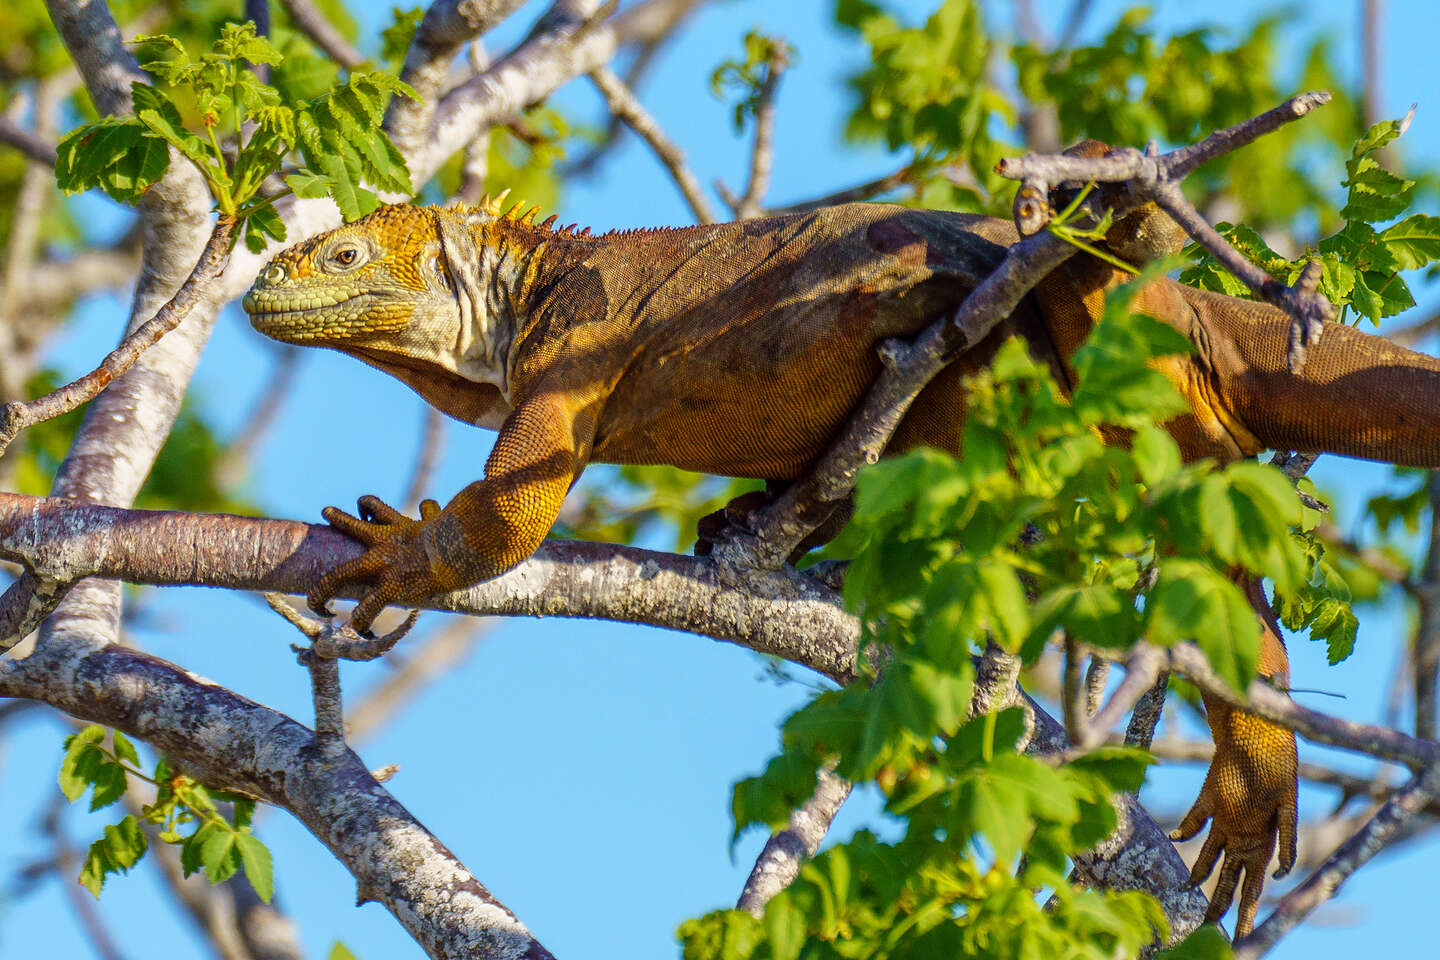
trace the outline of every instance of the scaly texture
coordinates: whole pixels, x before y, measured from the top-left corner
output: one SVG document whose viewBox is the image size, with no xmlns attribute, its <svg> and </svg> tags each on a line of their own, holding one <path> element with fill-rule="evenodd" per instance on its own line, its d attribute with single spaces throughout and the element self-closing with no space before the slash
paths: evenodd
<svg viewBox="0 0 1440 960">
<path fill-rule="evenodd" d="M 360 518 L 329 507 L 325 518 L 368 548 L 364 555 L 327 573 L 310 591 L 310 605 L 321 610 L 342 584 L 371 583 L 352 619 L 363 630 L 386 603 L 405 603 L 497 575 L 529 556 L 553 524 L 566 491 L 588 462 L 666 463 L 698 471 L 784 481 L 798 477 L 825 447 L 880 370 L 875 347 L 886 338 L 914 334 L 956 306 L 1018 238 L 1010 222 L 974 216 L 863 203 L 731 224 L 588 235 L 486 200 L 478 208 L 394 206 L 278 254 L 244 300 L 256 329 L 280 340 L 337 348 L 401 379 L 441 410 L 463 421 L 500 430 L 484 479 L 465 488 L 443 509 L 428 500 L 413 521 L 370 496 L 360 499 Z M 1159 362 L 1191 407 L 1168 425 L 1187 459 L 1233 460 L 1270 448 L 1324 451 L 1422 466 L 1440 466 L 1440 362 L 1341 326 L 1328 331 L 1299 375 L 1285 364 L 1289 318 L 1273 307 L 1203 292 L 1161 278 L 1141 292 L 1135 306 L 1184 332 L 1197 352 Z M 1207 704 L 1217 750 L 1200 797 L 1176 834 L 1190 835 L 1214 821 L 1193 876 L 1198 882 L 1225 855 L 1209 919 L 1222 917 L 1244 872 L 1238 932 L 1251 928 L 1266 867 L 1279 839 L 1281 872 L 1294 864 L 1296 745 L 1289 731 L 1216 702 Z M 961 379 L 985 365 L 1005 338 L 1021 335 L 1064 385 L 1074 381 L 1067 362 L 1101 313 L 1105 291 L 1128 277 L 1100 260 L 1081 255 L 1046 277 L 1013 315 L 926 386 L 891 440 L 891 452 L 927 444 L 959 452 L 967 406 Z M 1116 223 L 1111 247 L 1132 257 L 1158 254 L 1176 238 L 1151 210 Z M 1265 628 L 1260 671 L 1284 684 L 1289 664 L 1265 596 L 1253 579 L 1243 584 Z"/>
</svg>

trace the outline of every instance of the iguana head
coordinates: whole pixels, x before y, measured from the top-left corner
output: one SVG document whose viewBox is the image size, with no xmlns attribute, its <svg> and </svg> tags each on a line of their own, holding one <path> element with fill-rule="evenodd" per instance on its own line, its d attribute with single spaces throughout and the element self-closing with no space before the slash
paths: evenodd
<svg viewBox="0 0 1440 960">
<path fill-rule="evenodd" d="M 401 204 L 383 207 L 362 219 L 294 245 L 275 256 L 247 292 L 243 304 L 256 330 L 283 342 L 330 347 L 355 356 L 400 377 L 430 398 L 429 392 L 416 384 L 417 377 L 491 384 L 506 392 L 508 355 L 514 332 L 513 309 L 501 284 L 487 277 L 487 254 L 472 232 L 475 225 L 492 219 L 487 211 L 464 208 L 428 208 Z"/>
</svg>

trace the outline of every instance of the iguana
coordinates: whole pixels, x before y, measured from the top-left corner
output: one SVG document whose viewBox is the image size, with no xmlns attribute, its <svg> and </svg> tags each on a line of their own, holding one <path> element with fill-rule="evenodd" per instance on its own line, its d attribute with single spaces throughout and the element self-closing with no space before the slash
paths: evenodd
<svg viewBox="0 0 1440 960">
<path fill-rule="evenodd" d="M 1019 237 L 1007 220 L 878 204 L 854 204 L 735 223 L 590 235 L 491 201 L 474 208 L 396 205 L 282 251 L 264 270 L 243 301 L 256 329 L 279 340 L 334 348 L 394 375 L 453 418 L 500 431 L 481 480 L 466 486 L 445 508 L 426 500 L 417 522 L 373 497 L 360 498 L 358 518 L 331 506 L 324 518 L 367 548 L 362 556 L 326 572 L 307 597 L 318 611 L 347 583 L 370 583 L 352 618 L 362 631 L 386 603 L 409 603 L 496 576 L 528 557 L 546 536 L 569 488 L 587 463 L 669 464 L 701 472 L 785 481 L 802 476 L 877 376 L 879 343 L 915 333 L 960 303 Z M 1234 460 L 1269 448 L 1328 452 L 1422 466 L 1440 466 L 1440 362 L 1341 325 L 1328 328 L 1299 375 L 1286 369 L 1288 318 L 1276 308 L 1160 280 L 1141 291 L 1135 306 L 1186 333 L 1197 352 L 1161 361 L 1192 409 L 1168 424 L 1187 458 Z M 1216 754 L 1199 798 L 1175 835 L 1184 838 L 1215 821 L 1191 875 L 1199 883 L 1226 854 L 1207 920 L 1219 921 L 1244 870 L 1237 933 L 1249 932 L 1277 838 L 1282 874 L 1295 859 L 1296 752 L 1290 731 L 1210 700 Z M 1051 274 L 983 341 L 954 361 L 920 394 L 889 445 L 892 453 L 923 444 L 959 452 L 966 410 L 962 379 L 982 367 L 1004 339 L 1019 334 L 1065 386 L 1074 380 L 1067 361 L 1100 315 L 1105 290 L 1127 276 L 1097 258 L 1081 254 Z M 1252 581 L 1245 586 L 1266 628 L 1259 670 L 1284 682 L 1289 663 L 1262 590 Z"/>
</svg>

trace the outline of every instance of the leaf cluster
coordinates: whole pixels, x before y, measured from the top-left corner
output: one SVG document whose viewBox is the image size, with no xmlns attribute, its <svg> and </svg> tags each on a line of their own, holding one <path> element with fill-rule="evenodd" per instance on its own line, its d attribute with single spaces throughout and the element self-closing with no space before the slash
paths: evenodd
<svg viewBox="0 0 1440 960">
<path fill-rule="evenodd" d="M 814 790 L 817 769 L 828 762 L 845 778 L 877 785 L 904 834 L 891 842 L 864 833 L 816 858 L 757 921 L 733 912 L 713 913 L 680 928 L 688 958 L 1132 956 L 1166 930 L 1156 903 L 1143 894 L 1079 890 L 1067 880 L 1072 859 L 1114 829 L 1113 792 L 1138 790 L 1150 759 L 1143 752 L 1107 747 L 1056 765 L 1018 753 L 1025 721 L 1017 708 L 972 716 L 976 656 L 992 641 L 1032 664 L 1056 632 L 1121 656 L 1140 637 L 1161 645 L 1194 640 L 1230 685 L 1242 689 L 1255 675 L 1260 626 L 1237 581 L 1241 572 L 1271 576 L 1279 596 L 1293 598 L 1291 620 L 1344 645 L 1337 619 L 1352 620 L 1346 587 L 1315 542 L 1291 530 L 1306 521 L 1295 489 L 1279 470 L 1256 463 L 1184 465 L 1174 439 L 1155 423 L 1185 408 L 1160 367 L 1193 348 L 1177 330 L 1129 309 L 1134 292 L 1157 275 L 1155 268 L 1112 294 L 1090 340 L 1073 358 L 1075 388 L 1069 402 L 1019 340 L 1004 345 L 988 369 L 970 380 L 963 459 L 924 449 L 881 461 L 859 475 L 856 518 L 828 552 L 853 559 L 846 578 L 845 601 L 862 617 L 866 657 L 860 681 L 821 693 L 784 722 L 781 751 L 759 775 L 738 782 L 733 799 L 735 838 L 752 825 L 778 828 Z M 1191 956 L 1222 955 L 1198 941 Z"/>
<path fill-rule="evenodd" d="M 1019 115 L 1006 97 L 987 78 L 992 49 L 979 4 L 971 0 L 944 0 L 922 26 L 908 26 L 883 4 L 861 0 L 836 0 L 836 23 L 858 34 L 870 49 L 866 66 L 847 81 L 858 102 L 847 120 L 846 135 L 853 140 L 880 140 L 891 150 L 907 149 L 913 154 L 912 177 L 926 185 L 918 199 L 922 206 L 978 208 L 1008 187 L 991 169 L 1008 148 L 991 137 L 993 128 L 1013 125 Z M 946 165 L 966 165 L 978 180 L 973 186 L 958 188 L 949 179 L 926 179 Z"/>
<path fill-rule="evenodd" d="M 155 785 L 155 799 L 143 806 L 140 816 L 128 815 L 104 829 L 102 837 L 91 844 L 78 881 L 98 897 L 108 875 L 126 872 L 144 857 L 150 840 L 142 824 L 154 825 L 158 840 L 179 846 L 182 867 L 186 876 L 203 871 L 212 884 L 222 882 L 242 870 L 260 898 L 268 903 L 273 895 L 272 857 L 268 849 L 251 831 L 255 799 L 211 788 L 172 770 L 164 757 L 158 760 L 150 776 L 141 772 L 139 755 L 130 740 L 118 731 L 111 732 L 111 747 L 105 747 L 106 729 L 93 724 L 67 738 L 58 778 L 61 790 L 72 803 L 90 790 L 92 812 L 114 804 L 124 796 L 131 776 Z M 221 803 L 230 805 L 229 817 L 222 813 Z"/>
<path fill-rule="evenodd" d="M 743 39 L 744 59 L 731 59 L 724 61 L 713 70 L 710 80 L 711 93 L 717 98 L 733 100 L 733 124 L 736 131 L 742 130 L 748 118 L 754 117 L 759 109 L 763 90 L 771 82 L 775 61 L 793 62 L 795 55 L 793 48 L 783 39 L 753 30 L 746 33 Z"/>
<path fill-rule="evenodd" d="M 1250 260 L 1284 283 L 1293 283 L 1310 260 L 1318 258 L 1323 266 L 1320 292 L 1342 309 L 1342 321 L 1350 311 L 1375 323 L 1414 306 L 1414 298 L 1401 272 L 1422 268 L 1440 259 L 1440 217 L 1415 213 L 1381 230 L 1374 225 L 1395 219 L 1411 207 L 1415 183 L 1382 167 L 1380 153 L 1403 133 L 1409 119 L 1377 123 L 1353 144 L 1346 166 L 1346 201 L 1340 212 L 1344 225 L 1317 243 L 1316 250 L 1290 260 L 1272 249 L 1258 231 L 1246 225 L 1218 224 L 1219 231 Z M 1182 274 L 1181 281 L 1234 296 L 1250 297 L 1252 292 L 1196 244 L 1186 250 L 1198 260 Z"/>
<path fill-rule="evenodd" d="M 71 131 L 59 142 L 57 184 L 69 194 L 97 186 L 122 203 L 134 203 L 167 172 L 172 148 L 203 176 L 221 213 L 242 221 L 246 245 L 257 253 L 269 239 L 284 240 L 285 226 L 271 205 L 280 193 L 261 196 L 262 186 L 292 152 L 298 152 L 304 166 L 284 178 L 289 190 L 302 197 L 332 197 L 348 221 L 366 214 L 380 203 L 370 188 L 404 194 L 413 192 L 403 157 L 380 127 L 390 95 L 416 96 L 408 86 L 383 71 L 358 71 L 303 100 L 293 99 L 294 88 L 304 83 L 287 74 L 285 91 L 262 82 L 249 66 L 282 66 L 284 54 L 248 24 L 225 23 L 212 49 L 193 59 L 179 40 L 167 35 L 140 36 L 135 42 L 159 49 L 157 56 L 141 64 L 160 84 L 132 83 L 134 115 L 104 117 Z M 176 95 L 197 106 L 199 132 L 186 125 Z"/>
</svg>

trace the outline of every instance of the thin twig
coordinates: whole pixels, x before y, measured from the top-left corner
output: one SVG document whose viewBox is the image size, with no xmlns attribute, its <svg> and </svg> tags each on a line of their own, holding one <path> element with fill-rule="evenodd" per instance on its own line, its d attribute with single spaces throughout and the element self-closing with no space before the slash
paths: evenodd
<svg viewBox="0 0 1440 960">
<path fill-rule="evenodd" d="M 1086 718 L 1093 718 L 1099 710 L 1109 677 L 1109 662 L 1099 658 L 1091 658 L 1087 668 L 1085 679 L 1086 703 Z"/>
<path fill-rule="evenodd" d="M 1149 749 L 1152 745 L 1155 730 L 1163 712 L 1169 680 L 1169 671 L 1161 670 L 1157 675 L 1154 682 L 1136 704 L 1124 737 L 1124 744 Z"/>
<path fill-rule="evenodd" d="M 57 152 L 55 144 L 25 130 L 7 116 L 0 115 L 0 141 L 18 149 L 37 164 L 53 170 L 57 160 Z"/>
<path fill-rule="evenodd" d="M 844 203 L 866 201 L 896 189 L 910 182 L 915 173 L 915 164 L 907 164 L 896 171 L 855 186 L 842 189 L 820 197 L 768 210 L 770 214 L 778 215 L 807 212 Z"/>
<path fill-rule="evenodd" d="M 157 313 L 128 336 L 91 372 L 42 397 L 27 402 L 11 401 L 0 409 L 0 455 L 23 429 L 74 409 L 98 395 L 111 381 L 125 372 L 143 352 L 181 323 L 194 305 L 202 299 L 206 286 L 222 272 L 228 260 L 229 243 L 235 224 L 233 218 L 221 214 L 196 265 L 182 287 Z"/>
<path fill-rule="evenodd" d="M 1415 768 L 1423 768 L 1440 762 L 1440 742 L 1418 739 L 1393 729 L 1348 721 L 1312 710 L 1292 701 L 1289 697 L 1260 680 L 1251 681 L 1244 695 L 1236 692 L 1216 673 L 1203 652 L 1192 643 L 1181 643 L 1166 649 L 1170 670 L 1181 674 L 1206 692 L 1230 705 L 1293 730 L 1311 740 L 1366 754 Z"/>
<path fill-rule="evenodd" d="M 606 66 L 590 72 L 589 77 L 604 98 L 612 115 L 623 121 L 645 141 L 668 171 L 690 208 L 698 223 L 714 223 L 715 216 L 698 179 L 688 165 L 683 152 L 664 132 L 655 118 L 643 106 L 630 88 Z"/>
<path fill-rule="evenodd" d="M 405 496 L 402 501 L 405 505 L 405 512 L 415 512 L 430 484 L 435 470 L 440 460 L 443 449 L 445 433 L 445 416 L 436 408 L 426 404 L 422 414 L 423 421 L 421 445 Z"/>
<path fill-rule="evenodd" d="M 1437 735 L 1437 682 L 1440 678 L 1440 470 L 1428 473 L 1427 481 L 1430 515 L 1429 542 L 1420 582 L 1413 591 L 1419 610 L 1419 621 L 1414 638 L 1412 659 L 1414 680 L 1415 714 L 1415 733 L 1418 738 L 1435 739 Z"/>
<path fill-rule="evenodd" d="M 367 59 L 343 37 L 323 13 L 308 0 L 281 0 L 296 27 L 318 47 L 345 69 L 353 70 L 366 63 Z"/>
<path fill-rule="evenodd" d="M 765 196 L 768 192 L 773 168 L 775 119 L 776 115 L 775 94 L 780 80 L 788 65 L 790 53 L 789 45 L 780 37 L 770 37 L 767 42 L 769 51 L 765 76 L 758 91 L 755 114 L 756 126 L 747 186 L 739 201 L 733 205 L 735 217 L 741 220 L 752 218 L 760 214 Z"/>
<path fill-rule="evenodd" d="M 1136 647 L 1126 662 L 1126 675 L 1109 700 L 1085 726 L 1084 736 L 1075 742 L 1083 749 L 1090 749 L 1103 742 L 1108 732 L 1148 694 L 1152 691 L 1163 668 L 1165 658 L 1159 650 L 1148 645 L 1141 645 Z"/>
</svg>

